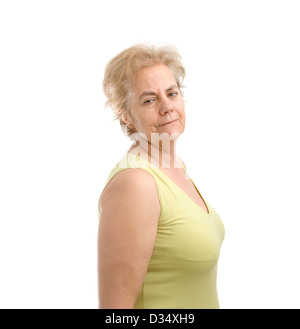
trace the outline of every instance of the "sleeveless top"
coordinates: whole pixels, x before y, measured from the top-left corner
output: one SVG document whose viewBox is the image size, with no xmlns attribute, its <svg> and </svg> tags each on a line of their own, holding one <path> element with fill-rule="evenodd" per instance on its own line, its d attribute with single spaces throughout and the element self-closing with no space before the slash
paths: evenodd
<svg viewBox="0 0 300 329">
<path fill-rule="evenodd" d="M 176 184 L 165 174 L 142 157 L 127 152 L 122 159 L 113 169 L 108 177 L 103 190 L 114 176 L 122 170 L 130 168 L 138 168 L 146 170 L 154 179 L 156 183 L 160 205 L 160 216 L 158 222 L 157 233 L 152 254 L 140 293 L 135 304 L 135 309 L 198 309 L 219 308 L 219 303 L 217 289 L 217 267 L 221 245 L 224 238 L 224 227 L 216 211 L 202 198 L 209 212 L 205 211 L 196 203 Z M 101 214 L 98 206 L 98 215 L 100 220 Z M 197 192 L 201 195 L 195 185 Z"/>
</svg>

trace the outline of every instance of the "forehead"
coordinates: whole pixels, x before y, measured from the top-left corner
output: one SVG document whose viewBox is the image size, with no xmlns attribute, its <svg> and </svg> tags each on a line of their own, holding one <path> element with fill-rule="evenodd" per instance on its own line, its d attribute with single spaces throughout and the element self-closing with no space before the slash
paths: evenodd
<svg viewBox="0 0 300 329">
<path fill-rule="evenodd" d="M 174 76 L 172 72 L 166 65 L 159 64 L 157 65 L 140 69 L 135 75 L 135 78 L 133 84 L 133 90 L 137 92 L 142 91 L 150 88 L 152 89 L 167 88 L 171 85 L 177 84 Z"/>
</svg>

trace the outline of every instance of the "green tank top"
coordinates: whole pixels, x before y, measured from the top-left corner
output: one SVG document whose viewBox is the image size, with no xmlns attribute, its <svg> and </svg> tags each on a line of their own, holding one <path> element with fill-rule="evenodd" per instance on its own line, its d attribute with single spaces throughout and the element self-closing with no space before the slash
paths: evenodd
<svg viewBox="0 0 300 329">
<path fill-rule="evenodd" d="M 146 170 L 154 179 L 157 185 L 158 194 L 161 210 L 154 247 L 145 278 L 139 295 L 134 308 L 139 309 L 198 309 L 219 308 L 217 288 L 217 267 L 221 244 L 224 238 L 224 227 L 218 215 L 210 205 L 203 199 L 207 207 L 208 213 L 200 207 L 176 184 L 158 168 L 154 168 L 146 159 L 127 152 L 122 159 L 113 169 L 109 175 L 103 190 L 113 177 L 122 170 L 129 168 L 140 168 Z M 99 220 L 101 215 L 98 207 Z"/>
</svg>

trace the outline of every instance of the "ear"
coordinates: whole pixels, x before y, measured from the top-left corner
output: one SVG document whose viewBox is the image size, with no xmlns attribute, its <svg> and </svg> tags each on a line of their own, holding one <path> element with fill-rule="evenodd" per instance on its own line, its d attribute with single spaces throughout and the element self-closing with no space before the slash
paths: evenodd
<svg viewBox="0 0 300 329">
<path fill-rule="evenodd" d="M 120 119 L 129 127 L 127 128 L 132 128 L 132 126 L 131 122 L 129 118 L 129 115 L 126 110 L 122 109 L 119 109 L 118 112 Z"/>
</svg>

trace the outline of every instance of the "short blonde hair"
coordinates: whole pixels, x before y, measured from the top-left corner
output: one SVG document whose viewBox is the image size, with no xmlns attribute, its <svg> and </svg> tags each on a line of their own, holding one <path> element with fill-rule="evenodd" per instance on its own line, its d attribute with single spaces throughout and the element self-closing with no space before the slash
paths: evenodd
<svg viewBox="0 0 300 329">
<path fill-rule="evenodd" d="M 115 115 L 115 119 L 119 119 L 121 127 L 125 127 L 125 124 L 120 116 L 120 110 L 129 111 L 128 101 L 132 84 L 133 83 L 136 72 L 145 67 L 149 67 L 158 64 L 164 64 L 170 69 L 174 76 L 180 91 L 181 89 L 185 74 L 185 70 L 181 62 L 181 57 L 177 50 L 174 46 L 162 46 L 158 47 L 153 45 L 141 44 L 137 44 L 123 51 L 113 58 L 109 62 L 106 66 L 103 83 L 103 87 L 104 93 L 107 98 L 105 107 L 110 107 Z M 125 135 L 129 136 L 133 131 L 126 127 Z"/>
</svg>

